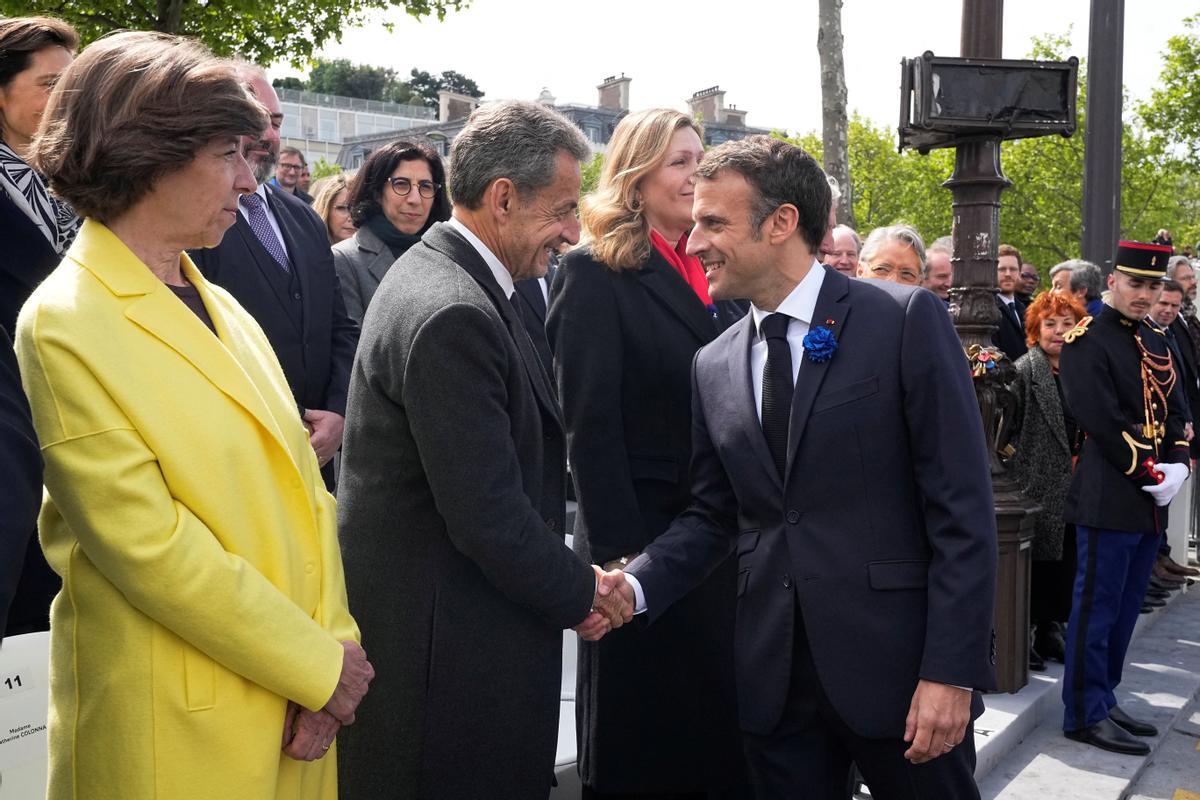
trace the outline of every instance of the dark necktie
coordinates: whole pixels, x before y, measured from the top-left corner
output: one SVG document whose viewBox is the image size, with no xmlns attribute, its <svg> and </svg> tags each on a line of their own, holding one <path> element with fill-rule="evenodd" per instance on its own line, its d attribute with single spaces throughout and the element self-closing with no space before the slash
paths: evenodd
<svg viewBox="0 0 1200 800">
<path fill-rule="evenodd" d="M 787 338 L 787 329 L 791 318 L 784 314 L 776 313 L 767 316 L 761 323 L 761 334 L 767 341 L 767 358 L 763 376 L 762 393 L 762 427 L 767 444 L 780 476 L 784 477 L 787 455 L 787 443 L 793 393 L 792 362 L 790 349 Z"/>
<path fill-rule="evenodd" d="M 290 271 L 288 258 L 267 217 L 263 200 L 257 193 L 242 196 L 239 201 L 247 213 L 250 226 L 256 237 L 271 256 L 285 272 Z"/>
<path fill-rule="evenodd" d="M 1011 321 L 1013 321 L 1019 330 L 1024 328 L 1017 310 L 1016 302 L 1011 303 L 1005 302 L 1005 306 L 1009 314 Z"/>
</svg>

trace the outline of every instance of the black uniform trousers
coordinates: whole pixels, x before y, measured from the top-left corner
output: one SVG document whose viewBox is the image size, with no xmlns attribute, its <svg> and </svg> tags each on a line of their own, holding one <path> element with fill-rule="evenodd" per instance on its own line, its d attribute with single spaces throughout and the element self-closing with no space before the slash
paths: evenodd
<svg viewBox="0 0 1200 800">
<path fill-rule="evenodd" d="M 1065 732 L 1079 730 L 1103 721 L 1116 704 L 1115 689 L 1121 680 L 1125 657 L 1162 537 L 1158 535 L 1091 528 L 1080 525 L 1077 530 L 1077 572 L 1072 609 L 1068 625 L 1063 690 Z"/>
<path fill-rule="evenodd" d="M 855 763 L 875 800 L 978 800 L 979 794 L 974 778 L 976 756 L 972 724 L 968 724 L 963 741 L 955 748 L 928 763 L 914 765 L 902 756 L 910 745 L 901 739 L 870 739 L 857 735 L 842 721 L 823 690 L 813 663 L 800 607 L 796 605 L 791 682 L 782 721 L 772 735 L 743 734 L 743 743 L 754 797 L 760 800 L 845 800 L 848 796 L 847 781 L 851 764 Z"/>
</svg>

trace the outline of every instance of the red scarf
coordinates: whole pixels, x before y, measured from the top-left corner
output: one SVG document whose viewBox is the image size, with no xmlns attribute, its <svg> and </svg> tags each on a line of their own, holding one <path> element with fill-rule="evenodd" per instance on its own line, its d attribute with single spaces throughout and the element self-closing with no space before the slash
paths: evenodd
<svg viewBox="0 0 1200 800">
<path fill-rule="evenodd" d="M 657 231 L 650 229 L 650 237 L 653 247 L 659 252 L 696 294 L 702 303 L 708 308 L 713 305 L 708 289 L 708 285 L 704 270 L 699 259 L 686 253 L 688 237 L 686 231 L 673 248 Z"/>
</svg>

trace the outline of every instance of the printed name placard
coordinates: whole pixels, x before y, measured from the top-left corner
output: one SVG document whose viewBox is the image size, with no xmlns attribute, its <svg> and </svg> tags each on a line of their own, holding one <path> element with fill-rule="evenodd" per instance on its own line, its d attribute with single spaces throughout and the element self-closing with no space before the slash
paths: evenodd
<svg viewBox="0 0 1200 800">
<path fill-rule="evenodd" d="M 49 632 L 6 637 L 0 645 L 0 800 L 26 800 L 45 796 L 47 772 L 47 739 Z"/>
</svg>

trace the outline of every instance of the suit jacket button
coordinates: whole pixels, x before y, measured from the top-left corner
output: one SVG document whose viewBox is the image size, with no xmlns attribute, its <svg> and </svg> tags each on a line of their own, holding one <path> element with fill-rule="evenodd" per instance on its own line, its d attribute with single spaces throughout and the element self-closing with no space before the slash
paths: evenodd
<svg viewBox="0 0 1200 800">
<path fill-rule="evenodd" d="M 294 300 L 298 300 L 297 301 L 301 299 L 301 295 L 299 292 L 295 292 L 292 296 Z"/>
<path fill-rule="evenodd" d="M 790 575 L 785 573 L 783 577 L 783 586 L 786 590 L 790 590 L 792 587 L 792 579 Z"/>
<path fill-rule="evenodd" d="M 795 510 L 791 510 L 787 512 L 786 519 L 789 524 L 795 524 L 799 522 L 800 516 L 799 512 Z"/>
<path fill-rule="evenodd" d="M 552 518 L 547 518 L 545 522 L 548 529 L 552 532 L 557 532 L 557 523 L 556 519 Z"/>
</svg>

